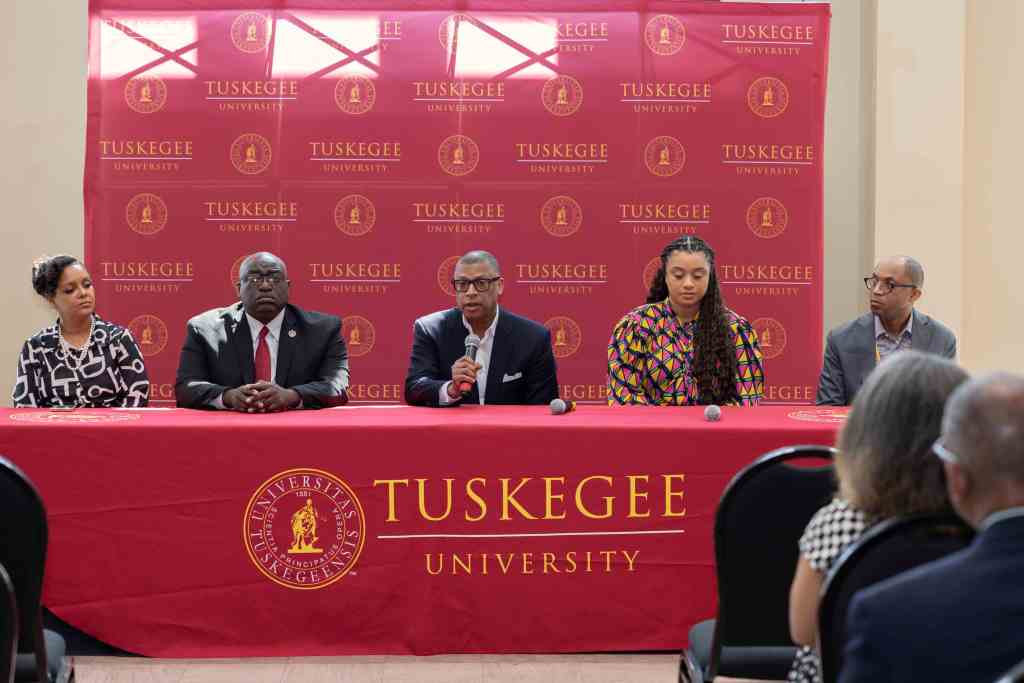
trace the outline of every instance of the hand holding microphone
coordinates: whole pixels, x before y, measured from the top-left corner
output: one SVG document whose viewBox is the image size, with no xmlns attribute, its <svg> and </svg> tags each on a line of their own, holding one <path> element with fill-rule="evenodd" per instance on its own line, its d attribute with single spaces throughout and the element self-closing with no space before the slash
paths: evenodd
<svg viewBox="0 0 1024 683">
<path fill-rule="evenodd" d="M 483 366 L 475 361 L 481 340 L 477 335 L 471 334 L 465 338 L 466 353 L 452 365 L 452 383 L 449 388 L 449 396 L 452 389 L 456 390 L 459 395 L 465 396 L 469 394 L 476 379 L 476 374 Z"/>
</svg>

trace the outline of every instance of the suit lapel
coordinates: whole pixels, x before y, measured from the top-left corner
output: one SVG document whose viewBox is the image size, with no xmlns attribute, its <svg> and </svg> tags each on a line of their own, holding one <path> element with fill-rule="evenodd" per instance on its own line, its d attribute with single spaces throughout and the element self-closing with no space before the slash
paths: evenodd
<svg viewBox="0 0 1024 683">
<path fill-rule="evenodd" d="M 913 318 L 911 348 L 923 351 L 931 351 L 933 332 L 930 322 L 927 316 L 918 313 L 915 309 L 912 313 Z"/>
<path fill-rule="evenodd" d="M 287 305 L 279 336 L 276 368 L 274 382 L 281 386 L 289 386 L 287 382 L 288 376 L 296 348 L 297 331 L 296 326 L 296 317 L 291 307 Z"/>
<path fill-rule="evenodd" d="M 493 403 L 504 399 L 503 393 L 503 374 L 508 365 L 508 356 L 512 345 L 508 337 L 509 321 L 506 313 L 500 312 L 492 343 L 488 372 L 485 399 Z"/>
<path fill-rule="evenodd" d="M 233 349 L 239 371 L 243 384 L 253 383 L 255 374 L 253 343 L 248 321 L 245 317 L 243 309 L 240 304 L 232 312 L 227 331 L 228 346 Z"/>
</svg>

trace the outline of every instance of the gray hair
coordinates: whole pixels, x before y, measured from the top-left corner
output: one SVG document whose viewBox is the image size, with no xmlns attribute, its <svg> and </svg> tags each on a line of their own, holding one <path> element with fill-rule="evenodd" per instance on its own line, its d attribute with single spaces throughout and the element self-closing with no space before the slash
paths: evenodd
<svg viewBox="0 0 1024 683">
<path fill-rule="evenodd" d="M 497 259 L 489 252 L 482 250 L 472 250 L 463 255 L 458 261 L 458 263 L 468 265 L 484 263 L 494 270 L 495 274 L 500 275 L 500 268 Z"/>
<path fill-rule="evenodd" d="M 966 470 L 984 481 L 1010 479 L 1024 486 L 1024 376 L 1005 372 L 996 372 L 974 379 L 957 389 L 949 399 L 942 427 L 943 438 Z"/>
<path fill-rule="evenodd" d="M 922 264 L 916 259 L 910 256 L 902 255 L 897 257 L 902 259 L 904 264 L 905 274 L 912 284 L 919 289 L 923 288 L 924 278 L 924 270 Z"/>
<path fill-rule="evenodd" d="M 846 423 L 838 439 L 839 454 L 837 469 L 852 503 L 872 519 L 882 519 L 900 515 L 951 512 L 940 460 L 931 453 L 931 446 L 939 436 L 945 402 L 955 388 L 968 379 L 967 373 L 955 363 L 935 355 L 903 350 L 886 359 L 870 375 L 856 396 Z"/>
<path fill-rule="evenodd" d="M 254 262 L 262 259 L 275 260 L 279 265 L 283 276 L 287 277 L 287 269 L 285 264 L 281 258 L 272 253 L 263 251 L 254 253 L 246 257 L 239 266 L 239 279 L 243 281 L 248 270 Z"/>
</svg>

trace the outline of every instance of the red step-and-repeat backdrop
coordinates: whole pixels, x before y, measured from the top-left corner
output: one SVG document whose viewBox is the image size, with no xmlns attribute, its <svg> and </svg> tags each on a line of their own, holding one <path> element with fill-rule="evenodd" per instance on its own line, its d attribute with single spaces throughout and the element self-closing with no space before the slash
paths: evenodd
<svg viewBox="0 0 1024 683">
<path fill-rule="evenodd" d="M 550 327 L 564 397 L 602 403 L 606 396 L 606 347 L 613 324 L 624 312 L 642 303 L 661 248 L 679 235 L 700 235 L 715 247 L 726 304 L 754 323 L 765 355 L 766 403 L 812 402 L 820 363 L 823 292 L 822 154 L 829 10 L 826 5 L 767 5 L 706 2 L 387 2 L 339 3 L 309 0 L 192 1 L 91 0 L 85 205 L 87 263 L 98 286 L 100 314 L 130 327 L 147 360 L 156 404 L 173 401 L 174 375 L 188 317 L 238 300 L 234 284 L 242 257 L 259 249 L 277 253 L 288 265 L 294 304 L 343 316 L 355 402 L 400 402 L 415 317 L 452 305 L 451 273 L 458 254 L 484 248 L 498 256 L 506 283 L 502 305 Z"/>
</svg>

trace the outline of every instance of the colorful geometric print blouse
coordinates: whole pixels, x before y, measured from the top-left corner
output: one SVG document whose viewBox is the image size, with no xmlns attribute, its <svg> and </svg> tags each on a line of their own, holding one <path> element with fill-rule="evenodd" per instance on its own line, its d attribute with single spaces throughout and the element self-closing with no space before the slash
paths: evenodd
<svg viewBox="0 0 1024 683">
<path fill-rule="evenodd" d="M 679 405 L 696 405 L 700 404 L 698 382 L 692 370 L 697 319 L 681 324 L 667 300 L 660 303 L 643 305 L 629 312 L 615 326 L 608 347 L 608 404 Z M 739 398 L 725 405 L 756 406 L 763 395 L 763 374 L 762 355 L 755 331 L 747 320 L 726 309 L 726 315 L 737 358 L 736 392 Z"/>
</svg>

